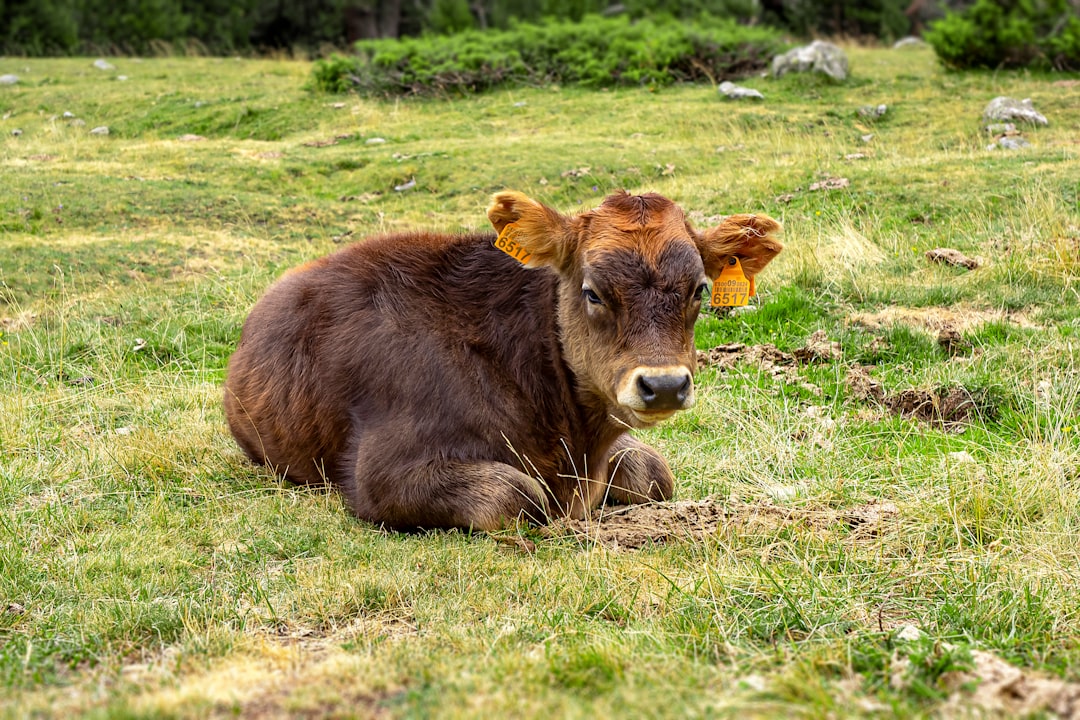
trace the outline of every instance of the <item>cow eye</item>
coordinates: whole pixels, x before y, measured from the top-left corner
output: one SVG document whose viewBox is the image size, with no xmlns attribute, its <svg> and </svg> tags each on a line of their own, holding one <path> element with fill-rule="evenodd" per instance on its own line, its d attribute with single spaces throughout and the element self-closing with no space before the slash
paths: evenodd
<svg viewBox="0 0 1080 720">
<path fill-rule="evenodd" d="M 603 301 L 597 293 L 590 288 L 584 286 L 582 290 L 583 295 L 590 304 L 597 305 L 603 305 Z"/>
<path fill-rule="evenodd" d="M 703 283 L 699 285 L 695 293 L 694 298 L 696 301 L 700 302 L 708 292 L 709 288 L 708 284 L 703 282 Z"/>
</svg>

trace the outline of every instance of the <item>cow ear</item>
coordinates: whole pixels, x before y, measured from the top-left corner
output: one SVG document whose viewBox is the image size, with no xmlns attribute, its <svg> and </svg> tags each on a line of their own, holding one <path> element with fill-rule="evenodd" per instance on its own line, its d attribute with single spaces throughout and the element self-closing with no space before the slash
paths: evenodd
<svg viewBox="0 0 1080 720">
<path fill-rule="evenodd" d="M 526 267 L 551 267 L 560 271 L 568 265 L 574 247 L 571 219 L 519 192 L 505 191 L 494 195 L 491 206 L 488 211 L 488 217 L 497 233 L 502 233 L 507 224 L 513 223 L 515 227 L 513 238 L 529 255 Z"/>
<path fill-rule="evenodd" d="M 744 272 L 749 277 L 756 275 L 784 248 L 778 237 L 782 229 L 781 223 L 768 216 L 757 214 L 737 214 L 726 217 L 718 226 L 696 233 L 697 245 L 703 260 L 707 276 L 712 279 L 717 278 L 731 257 L 737 257 Z"/>
</svg>

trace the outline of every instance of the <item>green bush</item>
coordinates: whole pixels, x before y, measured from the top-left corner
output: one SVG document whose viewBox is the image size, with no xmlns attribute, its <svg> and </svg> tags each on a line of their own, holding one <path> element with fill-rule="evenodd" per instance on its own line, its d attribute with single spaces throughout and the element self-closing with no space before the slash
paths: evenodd
<svg viewBox="0 0 1080 720">
<path fill-rule="evenodd" d="M 357 57 L 336 56 L 315 64 L 314 86 L 324 91 L 337 92 L 350 88 L 367 95 L 420 94 L 482 91 L 507 83 L 547 84 L 552 83 L 600 87 L 620 85 L 665 85 L 680 81 L 717 80 L 745 75 L 763 68 L 782 47 L 778 34 L 770 29 L 739 26 L 732 21 L 712 19 L 689 23 L 666 18 L 633 22 L 624 17 L 604 18 L 593 15 L 578 23 L 550 20 L 537 24 L 516 24 L 508 30 L 467 31 L 456 35 L 362 41 L 356 44 Z"/>
<path fill-rule="evenodd" d="M 979 0 L 962 13 L 951 13 L 933 25 L 925 36 L 944 65 L 956 69 L 981 68 L 1024 68 L 1071 70 L 1080 69 L 1080 21 L 1068 0 Z"/>
</svg>

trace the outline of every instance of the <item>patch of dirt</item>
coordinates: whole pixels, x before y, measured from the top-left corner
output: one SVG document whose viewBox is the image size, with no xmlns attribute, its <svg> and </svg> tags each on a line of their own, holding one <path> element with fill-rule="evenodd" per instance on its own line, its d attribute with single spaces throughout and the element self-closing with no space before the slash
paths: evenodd
<svg viewBox="0 0 1080 720">
<path fill-rule="evenodd" d="M 946 706 L 949 710 L 962 711 L 974 705 L 986 712 L 1012 717 L 1022 717 L 1052 713 L 1063 720 L 1080 720 L 1080 684 L 1042 676 L 1016 667 L 988 652 L 977 650 L 972 652 L 974 669 L 947 673 L 940 679 L 952 692 Z M 978 682 L 974 690 L 967 689 Z"/>
<path fill-rule="evenodd" d="M 875 313 L 856 313 L 848 316 L 848 322 L 860 325 L 869 329 L 876 329 L 899 324 L 926 330 L 935 333 L 950 329 L 962 332 L 988 322 L 996 321 L 1011 323 L 1023 328 L 1036 329 L 1040 328 L 1022 313 L 999 310 L 982 310 L 962 307 L 948 308 L 939 307 L 919 308 L 907 308 L 894 306 Z"/>
<path fill-rule="evenodd" d="M 930 423 L 943 425 L 950 429 L 960 429 L 981 414 L 993 409 L 983 407 L 979 397 L 961 386 L 943 387 L 935 391 L 912 389 L 886 396 L 884 404 L 890 411 L 903 417 L 913 418 Z"/>
<path fill-rule="evenodd" d="M 821 389 L 801 378 L 795 366 L 821 362 L 835 361 L 843 358 L 839 342 L 829 340 L 822 329 L 811 334 L 803 347 L 797 348 L 790 353 L 782 351 L 772 344 L 764 344 L 748 346 L 741 343 L 734 343 L 715 346 L 707 351 L 698 351 L 698 368 L 713 366 L 723 370 L 728 370 L 740 363 L 758 365 L 775 377 L 788 383 L 797 385 L 816 395 L 822 394 Z"/>
<path fill-rule="evenodd" d="M 926 251 L 925 256 L 929 261 L 965 268 L 969 270 L 976 270 L 980 265 L 979 261 L 968 257 L 959 251 L 951 248 L 938 248 Z"/>
<path fill-rule="evenodd" d="M 768 503 L 724 503 L 712 498 L 698 501 L 663 502 L 612 508 L 599 508 L 588 518 L 581 520 L 565 518 L 554 522 L 545 529 L 552 536 L 570 535 L 616 550 L 632 550 L 651 545 L 682 541 L 697 542 L 712 536 L 725 527 L 736 527 L 761 531 L 774 531 L 782 527 L 800 525 L 815 530 L 845 525 L 856 539 L 878 536 L 901 513 L 895 504 L 887 502 L 872 502 L 843 510 L 787 507 Z"/>
<path fill-rule="evenodd" d="M 868 367 L 857 367 L 848 370 L 846 380 L 849 391 L 854 398 L 863 402 L 881 405 L 894 414 L 935 424 L 954 431 L 962 431 L 966 425 L 980 417 L 992 417 L 996 409 L 981 392 L 972 392 L 961 386 L 947 386 L 935 390 L 911 389 L 888 394 L 881 383 L 871 377 Z"/>
<path fill-rule="evenodd" d="M 811 184 L 808 189 L 811 191 L 830 190 L 846 188 L 850 186 L 850 181 L 846 178 L 830 178 Z"/>
</svg>

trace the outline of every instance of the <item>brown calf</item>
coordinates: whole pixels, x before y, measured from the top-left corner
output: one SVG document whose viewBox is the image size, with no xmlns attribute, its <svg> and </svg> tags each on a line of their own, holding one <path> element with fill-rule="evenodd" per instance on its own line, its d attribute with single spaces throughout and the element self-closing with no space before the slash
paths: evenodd
<svg viewBox="0 0 1080 720">
<path fill-rule="evenodd" d="M 660 195 L 612 194 L 596 209 L 569 218 L 517 192 L 497 193 L 487 216 L 500 234 L 512 222 L 513 239 L 527 255 L 525 265 L 493 246 L 494 234 L 400 234 L 373 238 L 291 271 L 272 286 L 252 310 L 228 369 L 224 409 L 232 432 L 245 453 L 296 483 L 333 483 L 358 517 L 395 528 L 446 527 L 496 529 L 522 516 L 537 522 L 566 513 L 578 517 L 604 500 L 630 503 L 669 498 L 674 478 L 662 456 L 626 431 L 653 425 L 694 403 L 694 325 L 708 284 L 734 255 L 751 277 L 781 251 L 776 221 L 764 216 L 734 215 L 708 231 L 692 230 L 679 207 Z"/>
</svg>

